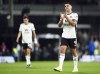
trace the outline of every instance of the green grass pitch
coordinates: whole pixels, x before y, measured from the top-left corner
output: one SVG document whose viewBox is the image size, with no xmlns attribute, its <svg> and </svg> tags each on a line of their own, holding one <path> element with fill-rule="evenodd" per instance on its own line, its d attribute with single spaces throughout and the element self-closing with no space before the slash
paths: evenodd
<svg viewBox="0 0 100 74">
<path fill-rule="evenodd" d="M 26 62 L 19 62 L 11 64 L 5 63 L 1 63 L 0 66 L 0 74 L 100 74 L 100 62 L 96 62 L 86 63 L 79 62 L 79 72 L 77 73 L 72 73 L 73 66 L 73 62 L 71 61 L 67 61 L 69 62 L 65 61 L 64 63 L 63 70 L 63 72 L 56 72 L 52 69 L 58 65 L 58 62 L 56 61 L 33 61 L 32 63 L 32 67 L 30 68 L 26 68 L 25 63 Z"/>
</svg>

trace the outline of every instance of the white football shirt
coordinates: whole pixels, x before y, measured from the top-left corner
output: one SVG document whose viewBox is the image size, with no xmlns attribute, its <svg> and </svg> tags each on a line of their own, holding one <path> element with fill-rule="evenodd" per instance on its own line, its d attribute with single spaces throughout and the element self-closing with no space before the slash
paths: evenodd
<svg viewBox="0 0 100 74">
<path fill-rule="evenodd" d="M 63 23 L 63 30 L 62 37 L 65 38 L 69 39 L 72 38 L 76 38 L 76 30 L 77 24 L 74 26 L 70 25 L 67 20 L 68 19 L 64 18 Z M 66 16 L 70 17 L 69 18 L 73 20 L 73 19 L 77 21 L 78 21 L 78 14 L 76 13 L 72 13 Z"/>
<path fill-rule="evenodd" d="M 32 43 L 32 31 L 35 30 L 34 24 L 32 23 L 28 23 L 26 26 L 23 22 L 20 26 L 19 31 L 23 32 L 22 33 L 22 43 Z"/>
</svg>

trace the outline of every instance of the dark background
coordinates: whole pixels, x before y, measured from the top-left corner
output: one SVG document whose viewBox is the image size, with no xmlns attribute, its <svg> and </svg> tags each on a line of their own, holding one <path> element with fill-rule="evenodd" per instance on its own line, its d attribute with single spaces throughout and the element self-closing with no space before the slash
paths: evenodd
<svg viewBox="0 0 100 74">
<path fill-rule="evenodd" d="M 64 3 L 69 3 L 73 5 L 73 11 L 79 14 L 78 26 L 79 25 L 84 25 L 82 26 L 88 25 L 92 27 L 88 28 L 83 28 L 85 27 L 78 28 L 78 43 L 80 44 L 80 49 L 82 47 L 81 45 L 84 44 L 86 48 L 83 49 L 85 50 L 79 49 L 77 50 L 81 53 L 86 52 L 88 52 L 89 55 L 89 48 L 87 46 L 92 37 L 94 41 L 97 39 L 99 43 L 100 41 L 100 1 L 98 0 L 64 0 L 13 0 L 9 1 L 10 0 L 0 0 L 0 46 L 2 46 L 2 42 L 5 42 L 7 48 L 9 52 L 9 56 L 10 55 L 14 54 L 12 50 L 15 45 L 15 42 L 18 31 L 20 24 L 20 23 L 24 22 L 22 20 L 22 16 L 25 14 L 29 15 L 30 22 L 34 23 L 35 25 L 37 35 L 42 34 L 50 33 L 55 34 L 57 34 L 61 36 L 62 32 L 62 29 L 56 28 L 47 28 L 47 24 L 50 23 L 52 23 L 57 24 L 59 20 L 59 13 L 64 11 Z M 59 39 L 41 39 L 40 37 L 39 41 L 40 45 L 40 49 L 38 57 L 38 60 L 57 60 L 57 52 L 59 51 L 55 51 L 54 48 L 55 47 L 58 45 L 59 47 Z M 81 35 L 80 37 L 80 32 L 82 36 L 85 33 L 87 34 L 88 38 L 88 40 L 86 41 L 82 41 L 82 37 Z M 12 16 L 11 12 L 12 14 L 13 12 L 13 23 L 11 27 L 10 19 L 6 17 Z M 13 7 L 11 11 L 10 12 L 10 7 L 11 1 L 14 1 L 13 2 L 12 5 Z M 45 54 L 43 53 L 49 53 L 45 56 L 49 56 L 45 58 L 43 55 Z M 31 59 L 35 60 L 35 52 L 33 52 L 34 57 Z M 2 54 L 2 48 L 0 48 L 1 56 Z M 48 45 L 51 44 L 50 49 L 49 49 Z M 46 49 L 48 51 L 45 51 L 45 47 Z M 71 59 L 69 58 L 71 57 L 67 58 L 65 59 Z M 69 53 L 66 55 L 70 55 Z M 55 44 L 58 43 L 57 45 Z M 24 53 L 23 54 L 24 56 Z"/>
</svg>

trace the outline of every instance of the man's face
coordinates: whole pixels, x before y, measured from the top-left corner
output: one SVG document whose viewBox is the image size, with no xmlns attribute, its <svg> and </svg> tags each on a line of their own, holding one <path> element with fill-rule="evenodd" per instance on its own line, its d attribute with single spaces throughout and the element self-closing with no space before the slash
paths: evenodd
<svg viewBox="0 0 100 74">
<path fill-rule="evenodd" d="M 24 23 L 28 23 L 29 19 L 27 18 L 23 18 L 23 21 Z"/>
<path fill-rule="evenodd" d="M 69 4 L 65 4 L 65 11 L 70 11 L 72 8 L 73 7 Z"/>
</svg>

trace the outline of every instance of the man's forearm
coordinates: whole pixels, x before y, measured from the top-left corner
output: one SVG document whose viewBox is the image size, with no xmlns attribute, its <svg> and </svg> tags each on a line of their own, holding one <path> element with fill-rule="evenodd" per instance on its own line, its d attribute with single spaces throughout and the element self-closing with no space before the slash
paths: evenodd
<svg viewBox="0 0 100 74">
<path fill-rule="evenodd" d="M 70 25 L 75 26 L 77 24 L 75 22 L 66 16 L 65 18 L 66 18 Z"/>
<path fill-rule="evenodd" d="M 33 33 L 33 38 L 36 38 L 36 34 L 34 30 Z"/>
<path fill-rule="evenodd" d="M 16 42 L 18 42 L 21 35 L 21 33 L 19 32 L 17 37 Z"/>
<path fill-rule="evenodd" d="M 60 28 L 62 26 L 63 22 L 63 20 L 59 20 L 58 25 Z"/>
<path fill-rule="evenodd" d="M 33 31 L 34 43 L 37 44 L 39 42 L 37 40 L 35 31 Z"/>
</svg>

